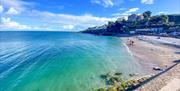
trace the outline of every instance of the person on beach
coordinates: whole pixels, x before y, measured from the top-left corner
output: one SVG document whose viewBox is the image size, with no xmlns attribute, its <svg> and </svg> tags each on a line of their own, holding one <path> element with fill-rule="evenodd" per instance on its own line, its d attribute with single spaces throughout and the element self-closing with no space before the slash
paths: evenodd
<svg viewBox="0 0 180 91">
<path fill-rule="evenodd" d="M 129 40 L 129 45 L 133 46 L 134 45 L 134 41 L 132 40 L 127 39 Z"/>
<path fill-rule="evenodd" d="M 131 41 L 132 45 L 134 45 L 134 41 Z"/>
</svg>

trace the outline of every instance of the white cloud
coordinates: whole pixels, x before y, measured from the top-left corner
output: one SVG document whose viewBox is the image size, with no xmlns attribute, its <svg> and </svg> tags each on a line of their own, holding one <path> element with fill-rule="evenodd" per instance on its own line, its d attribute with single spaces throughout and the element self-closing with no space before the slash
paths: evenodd
<svg viewBox="0 0 180 91">
<path fill-rule="evenodd" d="M 31 19 L 36 19 L 34 20 L 38 22 L 39 21 L 40 21 L 44 23 L 45 24 L 49 24 L 49 26 L 54 27 L 58 27 L 62 26 L 60 27 L 66 26 L 66 27 L 63 27 L 67 29 L 67 24 L 68 25 L 71 25 L 71 29 L 73 24 L 73 29 L 78 29 L 76 28 L 80 29 L 77 27 L 81 27 L 81 29 L 84 29 L 88 27 L 96 25 L 100 25 L 104 24 L 108 21 L 115 20 L 115 18 L 98 17 L 88 14 L 81 15 L 77 16 L 78 15 L 64 14 L 57 14 L 49 12 L 33 11 L 30 13 L 26 15 L 31 15 L 29 16 L 33 18 Z"/>
<path fill-rule="evenodd" d="M 55 13 L 38 11 L 37 10 L 33 10 L 31 11 L 27 11 L 23 13 L 16 15 L 16 20 L 19 20 L 28 21 L 25 23 L 29 23 L 29 25 L 25 25 L 18 21 L 14 21 L 9 18 L 3 18 L 7 16 L 5 16 L 1 19 L 0 26 L 1 29 L 8 29 L 25 30 L 29 30 L 33 29 L 37 30 L 44 29 L 46 30 L 59 29 L 59 31 L 63 31 L 65 30 L 69 31 L 73 30 L 80 31 L 89 27 L 91 27 L 97 25 L 101 25 L 107 23 L 107 21 L 111 21 L 117 19 L 115 18 L 97 17 L 90 14 L 76 15 L 66 14 L 58 13 L 60 14 Z M 31 25 L 32 24 L 34 25 Z"/>
<path fill-rule="evenodd" d="M 119 18 L 121 18 L 127 20 L 129 15 L 131 14 L 121 13 L 115 13 L 111 15 L 114 17 Z"/>
<path fill-rule="evenodd" d="M 135 12 L 139 10 L 139 8 L 130 8 L 129 10 L 124 13 L 130 13 Z"/>
<path fill-rule="evenodd" d="M 97 25 L 101 25 L 107 23 L 107 21 L 111 21 L 116 19 L 114 18 L 100 17 L 94 16 L 90 14 L 74 15 L 71 14 L 55 13 L 43 11 L 33 10 L 29 8 L 28 6 L 30 6 L 32 5 L 28 3 L 21 0 L 0 0 L 4 8 L 9 9 L 3 17 L 12 17 L 11 18 L 7 18 L 2 18 L 0 24 L 0 28 L 3 29 L 12 29 L 29 30 L 34 29 L 38 30 L 43 29 L 49 30 L 50 29 L 59 29 L 60 31 L 64 29 L 71 30 L 76 30 L 76 31 L 85 29 L 89 27 Z M 116 3 L 113 1 L 123 1 L 121 0 L 96 0 L 99 1 L 106 7 L 111 7 L 115 5 Z M 27 22 L 25 23 L 29 25 L 23 25 L 21 21 Z M 13 19 L 15 17 L 15 18 L 17 21 L 10 20 Z M 16 15 L 16 16 L 7 16 L 9 15 Z M 28 9 L 26 8 L 28 7 Z M 3 19 L 3 23 L 2 21 Z M 8 22 L 5 22 L 6 21 Z"/>
<path fill-rule="evenodd" d="M 3 29 L 19 29 L 20 30 L 25 29 L 29 29 L 32 28 L 26 25 L 22 25 L 16 22 L 11 20 L 10 18 L 6 18 L 2 17 L 1 19 L 0 28 Z"/>
<path fill-rule="evenodd" d="M 78 16 L 69 14 L 57 14 L 49 12 L 34 11 L 30 12 L 26 12 L 24 15 L 18 16 L 16 16 L 16 19 L 21 18 L 19 19 L 23 18 L 21 16 L 26 17 L 24 21 L 33 22 L 39 23 L 37 24 L 42 26 L 35 27 L 27 25 L 24 25 L 17 22 L 13 21 L 9 18 L 2 18 L 0 24 L 0 28 L 5 29 L 10 29 L 29 30 L 33 29 L 38 30 L 43 29 L 50 30 L 55 29 L 59 29 L 59 31 L 62 31 L 62 29 L 67 30 L 74 30 L 79 31 L 87 28 L 93 26 L 97 25 L 101 25 L 107 23 L 107 21 L 111 21 L 117 19 L 115 18 L 98 17 L 88 14 L 86 14 Z"/>
<path fill-rule="evenodd" d="M 91 3 L 97 4 L 102 6 L 106 8 L 116 6 L 114 5 L 118 5 L 124 2 L 123 1 L 123 0 L 91 0 Z"/>
<path fill-rule="evenodd" d="M 140 9 L 138 8 L 130 8 L 130 9 L 122 13 L 116 13 L 112 14 L 112 16 L 119 17 L 123 17 L 127 18 L 127 16 L 131 15 L 133 13 L 138 11 Z"/>
<path fill-rule="evenodd" d="M 162 11 L 157 13 L 158 15 L 161 14 L 162 15 L 163 14 L 167 14 L 167 12 L 165 12 Z"/>
<path fill-rule="evenodd" d="M 15 21 L 12 21 L 11 18 L 8 18 L 2 17 L 0 21 L 0 28 L 1 30 L 0 31 L 7 30 L 43 30 L 41 29 L 46 30 L 52 30 L 52 29 L 44 27 L 34 27 L 26 25 L 21 24 Z"/>
<path fill-rule="evenodd" d="M 70 30 L 74 29 L 74 25 L 64 25 L 63 28 L 65 29 L 69 29 Z"/>
<path fill-rule="evenodd" d="M 103 6 L 107 8 L 107 7 L 111 7 L 114 6 L 114 2 L 113 4 L 112 0 L 91 0 L 92 3 L 98 4 Z"/>
<path fill-rule="evenodd" d="M 158 14 L 164 14 L 166 12 L 158 12 Z"/>
<path fill-rule="evenodd" d="M 12 8 L 12 7 L 17 11 L 20 13 L 20 12 L 25 11 L 26 11 L 27 7 L 29 8 L 30 7 L 34 5 L 36 3 L 30 2 L 26 2 L 22 0 L 0 0 L 1 6 L 2 4 L 4 8 Z"/>
<path fill-rule="evenodd" d="M 6 13 L 6 14 L 13 15 L 17 15 L 19 12 L 12 7 L 10 8 L 9 9 Z"/>
<path fill-rule="evenodd" d="M 2 5 L 0 5 L 0 13 L 3 13 L 4 9 Z"/>
<path fill-rule="evenodd" d="M 153 4 L 154 2 L 154 0 L 141 0 L 141 3 L 146 4 Z"/>
</svg>

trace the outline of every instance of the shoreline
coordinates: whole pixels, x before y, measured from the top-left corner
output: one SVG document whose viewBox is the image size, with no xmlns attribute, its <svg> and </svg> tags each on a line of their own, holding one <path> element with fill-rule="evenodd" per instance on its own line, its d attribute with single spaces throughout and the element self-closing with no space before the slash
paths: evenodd
<svg viewBox="0 0 180 91">
<path fill-rule="evenodd" d="M 175 45 L 172 43 L 176 43 L 178 47 L 180 43 L 180 40 L 178 39 L 168 38 L 166 39 L 166 38 L 157 39 L 157 36 L 143 36 L 143 38 L 142 40 L 140 36 L 133 36 L 129 37 L 121 37 L 121 38 L 126 45 L 127 49 L 128 52 L 128 49 L 136 61 L 138 61 L 141 66 L 146 70 L 149 75 L 153 74 L 157 74 L 161 72 L 162 71 L 159 71 L 153 70 L 153 67 L 159 67 L 163 69 L 166 69 L 170 67 L 175 64 L 174 60 L 175 61 L 179 60 L 180 56 L 179 51 L 180 53 L 180 48 L 172 45 Z M 147 83 L 148 86 L 144 85 L 142 86 L 138 89 L 135 91 L 157 91 L 159 90 L 167 84 L 169 80 L 163 82 L 156 79 L 160 79 L 160 80 L 164 78 L 169 79 L 174 77 L 175 76 L 180 79 L 180 73 L 176 73 L 179 72 L 180 72 L 179 65 L 177 65 L 178 67 L 174 68 L 174 66 L 172 70 L 169 70 L 173 72 L 166 71 L 168 72 L 164 72 L 162 76 L 161 75 L 157 77 L 151 81 Z M 127 42 L 129 39 L 134 41 L 135 42 L 133 46 L 127 45 Z M 168 74 L 174 74 L 170 77 L 164 76 L 164 74 L 170 75 Z M 172 71 L 177 70 L 177 71 L 174 72 Z M 170 40 L 169 42 L 167 39 L 168 39 Z M 166 40 L 167 40 L 168 41 L 163 41 Z M 152 83 L 150 82 L 155 82 L 153 83 Z M 154 83 L 156 83 L 158 84 L 154 84 Z M 156 87 L 157 85 L 158 87 L 158 88 Z M 148 89 L 150 90 L 147 90 Z"/>
</svg>

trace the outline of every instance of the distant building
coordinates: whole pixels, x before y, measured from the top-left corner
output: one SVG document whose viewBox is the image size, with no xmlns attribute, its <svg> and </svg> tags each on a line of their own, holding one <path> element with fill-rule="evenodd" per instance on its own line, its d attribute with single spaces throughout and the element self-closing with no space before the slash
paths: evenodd
<svg viewBox="0 0 180 91">
<path fill-rule="evenodd" d="M 170 33 L 170 35 L 175 36 L 179 36 L 180 34 L 180 32 L 179 32 L 173 31 L 175 32 Z"/>
<path fill-rule="evenodd" d="M 143 29 L 145 28 L 141 29 L 136 29 L 136 31 L 135 29 L 136 33 L 141 34 L 154 33 L 161 33 L 165 30 L 161 27 L 157 28 L 151 28 Z"/>
<path fill-rule="evenodd" d="M 136 20 L 139 21 L 144 19 L 144 16 L 142 15 L 138 15 Z"/>
<path fill-rule="evenodd" d="M 128 21 L 134 22 L 135 21 L 139 21 L 144 19 L 144 16 L 142 15 L 133 14 L 129 16 L 128 17 Z"/>
<path fill-rule="evenodd" d="M 129 34 L 135 34 L 137 32 L 133 31 L 129 31 Z"/>
<path fill-rule="evenodd" d="M 128 17 L 128 21 L 129 21 L 133 22 L 137 20 L 138 15 L 134 14 L 133 14 L 129 16 Z"/>
</svg>

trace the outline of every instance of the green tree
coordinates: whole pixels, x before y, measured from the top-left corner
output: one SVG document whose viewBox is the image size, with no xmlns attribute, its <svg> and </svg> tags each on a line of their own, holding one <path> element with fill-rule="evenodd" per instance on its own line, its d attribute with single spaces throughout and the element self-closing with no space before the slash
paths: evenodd
<svg viewBox="0 0 180 91">
<path fill-rule="evenodd" d="M 150 19 L 150 23 L 155 24 L 168 24 L 169 20 L 167 15 L 163 15 L 159 16 L 155 16 Z"/>
<path fill-rule="evenodd" d="M 128 32 L 129 30 L 130 29 L 126 26 L 123 26 L 122 29 L 124 32 Z"/>
<path fill-rule="evenodd" d="M 160 16 L 163 23 L 163 24 L 167 24 L 168 22 L 168 16 L 166 15 L 162 15 Z"/>
<path fill-rule="evenodd" d="M 144 18 L 146 19 L 151 17 L 152 12 L 151 11 L 147 11 L 143 13 Z"/>
<path fill-rule="evenodd" d="M 122 22 L 125 23 L 126 23 L 126 21 L 123 17 Z"/>
<path fill-rule="evenodd" d="M 114 22 L 112 21 L 108 21 L 108 25 L 110 26 L 114 24 Z"/>
</svg>

